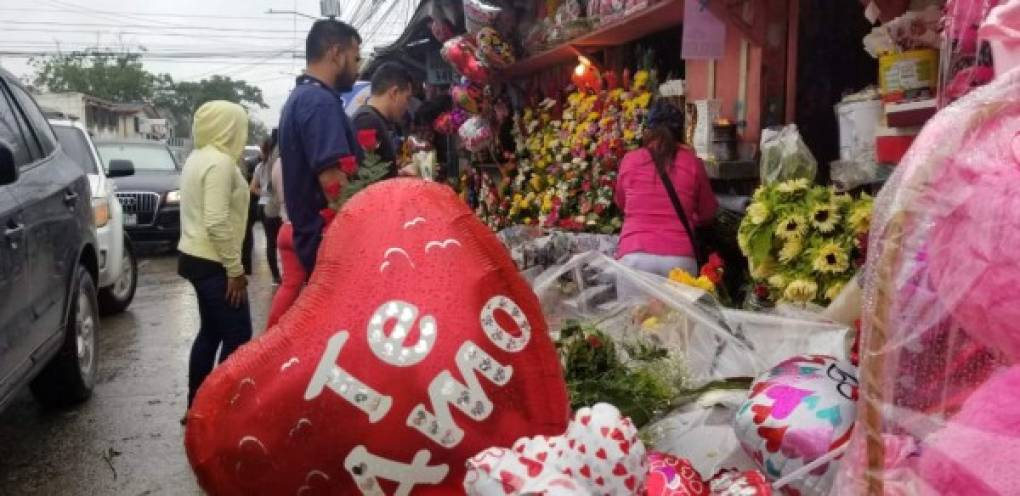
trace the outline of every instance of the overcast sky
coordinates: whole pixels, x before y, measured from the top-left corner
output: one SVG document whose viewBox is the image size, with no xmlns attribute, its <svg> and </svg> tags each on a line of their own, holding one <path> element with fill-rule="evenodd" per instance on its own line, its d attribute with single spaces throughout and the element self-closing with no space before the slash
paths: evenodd
<svg viewBox="0 0 1020 496">
<path fill-rule="evenodd" d="M 29 54 L 50 53 L 60 49 L 66 51 L 89 47 L 147 49 L 143 59 L 146 69 L 155 73 L 169 73 L 176 80 L 198 80 L 217 74 L 245 80 L 262 89 L 269 108 L 255 113 L 269 128 L 277 125 L 280 109 L 304 64 L 303 56 L 304 38 L 313 20 L 287 14 L 266 14 L 267 10 L 293 10 L 312 15 L 319 15 L 319 0 L 178 0 L 171 2 L 116 0 L 0 0 L 0 65 L 17 76 L 29 77 L 33 73 L 28 61 Z M 364 50 L 366 57 L 373 45 L 387 44 L 399 35 L 418 1 L 412 0 L 340 0 L 342 19 L 350 21 L 352 15 L 366 41 Z"/>
</svg>

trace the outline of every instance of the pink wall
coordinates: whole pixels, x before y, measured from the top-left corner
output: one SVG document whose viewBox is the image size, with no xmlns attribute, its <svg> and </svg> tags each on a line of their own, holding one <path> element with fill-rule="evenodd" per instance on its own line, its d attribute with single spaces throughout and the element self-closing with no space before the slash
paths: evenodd
<svg viewBox="0 0 1020 496">
<path fill-rule="evenodd" d="M 728 25 L 725 53 L 724 57 L 716 61 L 715 82 L 715 98 L 721 100 L 720 115 L 735 122 L 738 114 L 738 104 L 742 99 L 738 96 L 740 67 L 740 48 L 743 37 L 739 31 Z M 761 72 L 762 48 L 749 44 L 748 57 L 746 110 L 746 124 L 741 131 L 741 140 L 751 142 L 757 142 L 760 136 L 761 94 Z M 708 98 L 710 93 L 709 82 L 709 61 L 701 60 L 691 60 L 686 62 L 687 98 L 689 102 L 696 100 Z"/>
</svg>

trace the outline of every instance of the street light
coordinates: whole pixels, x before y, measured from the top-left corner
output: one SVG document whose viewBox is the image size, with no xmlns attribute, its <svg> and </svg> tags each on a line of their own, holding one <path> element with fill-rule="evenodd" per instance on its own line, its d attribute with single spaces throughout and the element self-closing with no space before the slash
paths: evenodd
<svg viewBox="0 0 1020 496">
<path fill-rule="evenodd" d="M 278 10 L 270 8 L 266 12 L 266 14 L 283 14 L 299 16 L 315 20 L 320 18 L 315 16 L 292 10 Z"/>
</svg>

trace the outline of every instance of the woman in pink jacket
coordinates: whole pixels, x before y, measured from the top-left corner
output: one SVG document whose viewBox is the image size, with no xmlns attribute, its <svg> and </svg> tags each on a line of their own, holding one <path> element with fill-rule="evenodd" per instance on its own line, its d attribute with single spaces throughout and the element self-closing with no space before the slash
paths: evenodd
<svg viewBox="0 0 1020 496">
<path fill-rule="evenodd" d="M 685 122 L 682 112 L 670 104 L 658 101 L 651 110 L 643 137 L 643 147 L 627 154 L 622 161 L 615 191 L 615 201 L 624 213 L 624 221 L 616 256 L 625 266 L 666 277 L 671 269 L 679 267 L 696 276 L 698 270 L 693 244 L 672 203 L 659 173 L 663 170 L 671 180 L 691 227 L 708 225 L 713 219 L 718 205 L 702 163 L 690 149 L 680 144 Z"/>
</svg>

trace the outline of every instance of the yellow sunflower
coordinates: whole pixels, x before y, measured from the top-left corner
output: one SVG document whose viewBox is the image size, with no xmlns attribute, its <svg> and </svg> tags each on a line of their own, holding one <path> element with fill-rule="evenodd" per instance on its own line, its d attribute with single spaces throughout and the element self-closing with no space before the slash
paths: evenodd
<svg viewBox="0 0 1020 496">
<path fill-rule="evenodd" d="M 811 223 L 819 232 L 826 233 L 830 233 L 834 231 L 839 224 L 840 218 L 839 210 L 834 204 L 819 204 L 811 211 Z"/>
<path fill-rule="evenodd" d="M 872 204 L 869 202 L 859 204 L 853 207 L 848 220 L 856 235 L 869 231 L 872 214 Z"/>
<path fill-rule="evenodd" d="M 810 186 L 810 180 L 803 178 L 785 181 L 779 184 L 776 189 L 781 193 L 793 193 L 799 191 L 808 189 Z"/>
<path fill-rule="evenodd" d="M 776 274 L 768 278 L 768 284 L 774 288 L 778 289 L 779 292 L 783 292 L 787 286 L 788 282 L 785 276 L 780 274 Z"/>
<path fill-rule="evenodd" d="M 813 267 L 815 271 L 823 273 L 842 273 L 849 269 L 849 256 L 839 245 L 830 242 L 822 246 L 813 262 Z"/>
<path fill-rule="evenodd" d="M 776 235 L 783 239 L 789 239 L 802 237 L 807 230 L 808 226 L 806 219 L 801 215 L 797 214 L 793 214 L 781 220 L 776 229 Z"/>
<path fill-rule="evenodd" d="M 767 205 L 761 202 L 754 202 L 747 208 L 747 214 L 752 224 L 759 225 L 767 221 L 771 213 Z"/>
<path fill-rule="evenodd" d="M 818 288 L 817 283 L 807 280 L 799 279 L 790 283 L 786 288 L 783 294 L 785 300 L 788 301 L 800 303 L 808 302 L 815 299 Z"/>
<path fill-rule="evenodd" d="M 710 292 L 715 292 L 715 285 L 705 276 L 694 277 L 683 269 L 676 268 L 670 271 L 669 276 L 669 280 L 681 284 L 697 288 Z"/>
<path fill-rule="evenodd" d="M 791 261 L 801 253 L 803 249 L 803 243 L 801 237 L 792 237 L 794 238 L 787 239 L 779 253 L 779 261 L 783 263 L 787 263 Z"/>
</svg>

